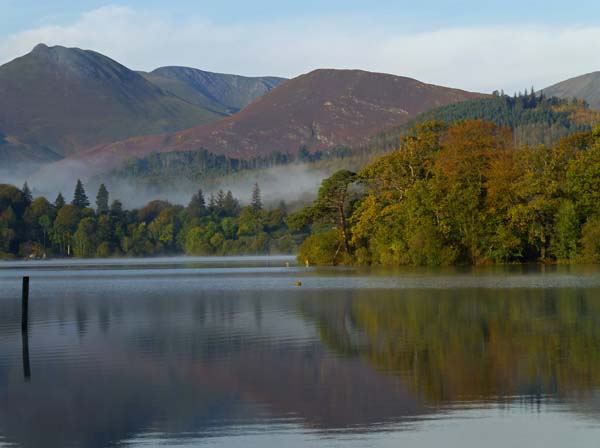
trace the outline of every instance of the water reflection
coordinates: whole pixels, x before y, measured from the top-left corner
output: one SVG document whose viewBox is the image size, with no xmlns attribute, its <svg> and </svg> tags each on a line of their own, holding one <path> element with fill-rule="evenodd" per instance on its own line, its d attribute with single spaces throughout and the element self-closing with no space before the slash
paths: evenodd
<svg viewBox="0 0 600 448">
<path fill-rule="evenodd" d="M 548 289 L 532 288 L 499 290 L 489 289 L 415 290 L 402 291 L 358 292 L 352 300 L 335 304 L 308 301 L 303 304 L 305 313 L 318 322 L 324 340 L 336 351 L 361 357 L 382 371 L 401 377 L 411 390 L 432 403 L 466 400 L 496 401 L 517 396 L 535 396 L 562 395 L 595 390 L 600 384 L 600 289 Z"/>
<path fill-rule="evenodd" d="M 131 443 L 195 445 L 211 440 L 234 446 L 234 441 L 257 439 L 256 446 L 302 445 L 311 434 L 311 444 L 329 445 L 344 437 L 363 445 L 380 445 L 393 434 L 427 434 L 433 420 L 465 416 L 462 429 L 475 428 L 474 420 L 490 414 L 500 424 L 502 417 L 493 409 L 507 409 L 549 420 L 561 412 L 596 423 L 600 410 L 598 395 L 600 376 L 600 288 L 561 287 L 543 288 L 452 287 L 447 289 L 425 288 L 376 289 L 374 277 L 357 278 L 357 273 L 314 272 L 304 282 L 309 288 L 292 287 L 296 275 L 269 268 L 255 271 L 253 277 L 266 288 L 246 288 L 249 274 L 232 271 L 221 279 L 228 284 L 218 289 L 205 275 L 177 277 L 175 281 L 138 270 L 127 275 L 95 277 L 93 272 L 56 280 L 57 273 L 32 280 L 30 334 L 20 334 L 18 301 L 11 286 L 17 274 L 0 274 L 6 288 L 0 289 L 0 440 L 24 447 L 105 447 Z M 31 383 L 22 381 L 27 357 L 36 375 Z M 349 274 L 355 283 L 368 282 L 369 288 L 341 288 Z"/>
</svg>

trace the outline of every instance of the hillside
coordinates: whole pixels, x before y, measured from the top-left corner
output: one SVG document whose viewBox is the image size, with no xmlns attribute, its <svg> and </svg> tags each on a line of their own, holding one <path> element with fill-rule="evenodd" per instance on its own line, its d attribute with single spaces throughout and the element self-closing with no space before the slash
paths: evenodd
<svg viewBox="0 0 600 448">
<path fill-rule="evenodd" d="M 482 119 L 503 127 L 508 127 L 512 132 L 516 146 L 526 145 L 535 146 L 542 144 L 551 146 L 567 135 L 577 132 L 590 130 L 600 123 L 600 112 L 592 110 L 582 101 L 574 100 L 564 100 L 543 95 L 522 95 L 517 97 L 496 95 L 470 100 L 437 108 L 419 115 L 413 120 L 403 125 L 379 134 L 366 146 L 365 151 L 374 154 L 381 154 L 395 150 L 400 146 L 401 136 L 407 133 L 414 125 L 428 121 L 440 121 L 450 124 L 463 120 Z"/>
<path fill-rule="evenodd" d="M 227 74 L 213 73 L 186 67 L 161 67 L 149 73 L 140 73 L 149 81 L 167 91 L 172 93 L 189 102 L 212 111 L 225 115 L 237 112 L 252 102 L 286 81 L 284 78 L 270 77 L 249 77 Z"/>
<path fill-rule="evenodd" d="M 107 57 L 92 51 L 57 46 L 50 47 L 40 44 L 30 53 L 0 67 L 0 121 L 3 133 L 14 142 L 5 146 L 5 152 L 0 149 L 3 165 L 50 159 L 47 154 L 67 155 L 89 147 L 137 135 L 176 131 L 220 118 L 218 114 L 189 103 L 154 85 L 135 72 Z"/>
<path fill-rule="evenodd" d="M 34 145 L 22 143 L 19 139 L 7 134 L 0 130 L 0 176 L 18 175 L 22 173 L 30 172 L 43 165 L 62 159 L 62 156 L 48 148 L 40 145 Z"/>
<path fill-rule="evenodd" d="M 600 71 L 595 72 L 572 78 L 558 83 L 542 90 L 543 93 L 549 96 L 554 96 L 565 99 L 571 99 L 575 98 L 586 101 L 592 109 L 600 110 Z"/>
<path fill-rule="evenodd" d="M 75 158 L 85 165 L 94 164 L 105 169 L 115 167 L 124 160 L 143 157 L 156 152 L 207 150 L 212 153 L 240 159 L 267 157 L 274 153 L 294 155 L 303 147 L 310 152 L 321 151 L 337 147 L 359 148 L 369 142 L 371 138 L 386 129 L 405 123 L 422 112 L 444 105 L 478 97 L 480 94 L 426 84 L 413 79 L 383 74 L 352 70 L 318 70 L 289 81 L 268 93 L 238 113 L 219 121 L 180 132 L 146 137 L 138 137 L 107 145 L 101 145 Z"/>
</svg>

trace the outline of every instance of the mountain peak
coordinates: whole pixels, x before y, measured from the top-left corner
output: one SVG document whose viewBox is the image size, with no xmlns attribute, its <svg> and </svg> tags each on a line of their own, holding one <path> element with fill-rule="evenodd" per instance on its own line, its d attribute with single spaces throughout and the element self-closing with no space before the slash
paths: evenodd
<svg viewBox="0 0 600 448">
<path fill-rule="evenodd" d="M 33 48 L 32 53 L 48 52 L 49 48 L 45 43 L 39 43 Z"/>
<path fill-rule="evenodd" d="M 146 80 L 142 76 L 110 58 L 94 51 L 39 44 L 31 52 L 0 67 L 0 122 L 7 135 L 16 137 L 23 143 L 43 148 L 49 148 L 54 152 L 63 155 L 103 143 L 138 135 L 177 131 L 211 121 L 222 116 L 193 105 L 164 91 Z"/>
</svg>

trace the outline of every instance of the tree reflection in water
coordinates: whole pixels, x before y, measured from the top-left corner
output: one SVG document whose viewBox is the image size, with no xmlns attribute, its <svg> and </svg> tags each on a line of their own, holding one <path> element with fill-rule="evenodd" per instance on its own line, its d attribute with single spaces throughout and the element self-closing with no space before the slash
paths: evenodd
<svg viewBox="0 0 600 448">
<path fill-rule="evenodd" d="M 401 377 L 416 393 L 433 403 L 461 400 L 495 400 L 499 398 L 527 395 L 558 395 L 592 390 L 600 386 L 600 291 L 569 289 L 472 289 L 378 291 L 375 298 L 372 291 L 358 291 L 353 299 L 334 303 L 304 302 L 302 306 L 305 315 L 317 321 L 323 341 L 339 353 L 359 355 L 381 370 Z"/>
</svg>

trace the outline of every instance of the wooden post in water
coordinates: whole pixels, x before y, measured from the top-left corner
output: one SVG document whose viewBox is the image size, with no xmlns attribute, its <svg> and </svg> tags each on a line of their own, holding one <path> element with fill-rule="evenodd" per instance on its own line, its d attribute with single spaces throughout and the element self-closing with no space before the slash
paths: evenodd
<svg viewBox="0 0 600 448">
<path fill-rule="evenodd" d="M 24 276 L 22 282 L 22 330 L 27 330 L 28 320 L 28 314 L 29 292 L 29 282 L 30 278 L 28 276 Z"/>
<path fill-rule="evenodd" d="M 22 331 L 22 350 L 23 372 L 24 378 L 26 382 L 29 382 L 31 378 L 30 364 L 29 353 L 29 342 L 28 333 L 27 329 Z"/>
<path fill-rule="evenodd" d="M 28 313 L 29 291 L 29 276 L 24 276 L 22 284 L 22 346 L 23 368 L 23 372 L 25 381 L 30 381 L 31 374 L 30 371 L 29 348 L 28 327 Z"/>
</svg>

